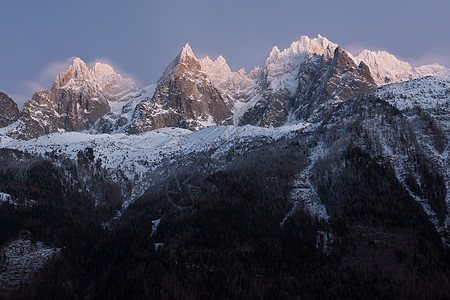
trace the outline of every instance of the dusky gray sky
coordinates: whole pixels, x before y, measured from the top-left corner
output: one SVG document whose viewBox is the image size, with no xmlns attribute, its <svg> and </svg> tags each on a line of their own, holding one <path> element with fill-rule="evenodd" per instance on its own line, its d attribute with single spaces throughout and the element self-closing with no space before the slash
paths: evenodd
<svg viewBox="0 0 450 300">
<path fill-rule="evenodd" d="M 239 0 L 216 1 L 212 0 L 169 0 L 165 1 L 139 0 L 80 0 L 76 1 L 46 0 L 2 0 L 0 4 L 0 90 L 7 93 L 21 105 L 37 90 L 51 87 L 55 76 L 67 68 L 73 57 L 79 57 L 86 62 L 102 61 L 110 63 L 119 73 L 133 77 L 141 87 L 157 81 L 164 69 L 188 41 L 198 58 L 207 55 L 213 59 L 221 53 L 234 71 L 244 66 L 248 72 L 256 65 L 263 65 L 267 56 L 274 45 L 284 49 L 303 35 L 314 37 L 321 34 L 354 54 L 365 48 L 372 50 L 385 50 L 416 66 L 436 62 L 450 68 L 450 0 L 380 0 L 376 1 L 344 0 L 295 1 Z"/>
</svg>

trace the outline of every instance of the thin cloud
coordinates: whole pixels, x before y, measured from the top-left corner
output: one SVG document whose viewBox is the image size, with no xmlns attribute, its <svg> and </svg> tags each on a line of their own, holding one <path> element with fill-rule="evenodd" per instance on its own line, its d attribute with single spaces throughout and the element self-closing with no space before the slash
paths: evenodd
<svg viewBox="0 0 450 300">
<path fill-rule="evenodd" d="M 403 57 L 394 51 L 379 45 L 368 44 L 363 42 L 353 42 L 355 43 L 351 43 L 342 45 L 342 48 L 350 53 L 355 56 L 359 55 L 363 50 L 376 51 L 376 52 L 380 51 L 384 51 L 389 53 L 393 55 L 397 58 L 401 60 L 406 61 Z"/>
<path fill-rule="evenodd" d="M 36 82 L 42 85 L 47 86 L 53 84 L 53 82 L 56 76 L 63 72 L 67 70 L 68 68 L 72 63 L 75 58 L 76 57 L 72 57 L 68 58 L 63 61 L 56 61 L 52 62 L 45 67 L 38 75 L 36 79 Z"/>
<path fill-rule="evenodd" d="M 135 76 L 125 71 L 119 66 L 115 63 L 114 63 L 110 60 L 106 58 L 97 58 L 93 60 L 86 63 L 89 68 L 91 69 L 96 63 L 100 63 L 107 64 L 113 67 L 114 71 L 122 76 L 122 78 L 132 78 L 138 85 L 138 82 L 135 77 Z"/>
<path fill-rule="evenodd" d="M 349 52 L 353 55 L 356 56 L 364 50 L 367 49 L 367 45 L 366 47 L 363 43 L 350 43 L 352 44 L 345 45 L 344 44 L 343 49 Z"/>
<path fill-rule="evenodd" d="M 411 64 L 416 67 L 430 64 L 437 63 L 446 67 L 450 67 L 450 56 L 449 54 L 435 53 L 429 53 L 427 54 L 422 56 L 418 58 L 412 59 L 411 60 Z"/>
<path fill-rule="evenodd" d="M 20 108 L 22 108 L 24 103 L 29 100 L 30 100 L 33 94 L 38 91 L 43 90 L 45 89 L 44 85 L 41 84 L 35 81 L 27 81 L 19 84 L 17 90 L 21 91 L 21 93 L 15 93 L 11 94 L 12 99 L 14 99 Z"/>
<path fill-rule="evenodd" d="M 21 109 L 26 101 L 30 100 L 34 93 L 38 91 L 46 89 L 51 87 L 56 76 L 62 72 L 64 72 L 73 61 L 74 57 L 70 57 L 62 61 L 55 61 L 50 63 L 41 70 L 34 79 L 21 82 L 15 86 L 11 94 L 11 96 Z"/>
</svg>

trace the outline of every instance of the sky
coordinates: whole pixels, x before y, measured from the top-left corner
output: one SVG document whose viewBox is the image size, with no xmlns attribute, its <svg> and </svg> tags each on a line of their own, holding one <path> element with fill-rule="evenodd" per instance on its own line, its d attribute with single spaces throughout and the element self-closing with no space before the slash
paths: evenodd
<svg viewBox="0 0 450 300">
<path fill-rule="evenodd" d="M 197 57 L 209 56 L 214 59 L 220 54 L 226 59 L 232 70 L 237 70 L 243 67 L 248 71 L 257 65 L 263 65 L 267 56 L 274 45 L 284 49 L 303 35 L 314 37 L 320 34 L 354 54 L 363 49 L 385 50 L 415 66 L 436 62 L 450 68 L 450 0 L 432 0 L 424 1 L 384 0 L 372 1 L 350 0 L 291 1 L 281 0 L 238 1 L 194 0 L 187 1 L 171 0 L 162 1 L 144 0 L 81 0 L 75 1 L 57 0 L 2 0 L 0 4 L 0 90 L 6 93 L 22 106 L 24 101 L 29 100 L 35 91 L 51 87 L 55 76 L 66 69 L 75 56 L 90 64 L 99 61 L 110 63 L 120 74 L 134 78 L 141 87 L 157 81 L 166 67 L 188 41 Z"/>
</svg>

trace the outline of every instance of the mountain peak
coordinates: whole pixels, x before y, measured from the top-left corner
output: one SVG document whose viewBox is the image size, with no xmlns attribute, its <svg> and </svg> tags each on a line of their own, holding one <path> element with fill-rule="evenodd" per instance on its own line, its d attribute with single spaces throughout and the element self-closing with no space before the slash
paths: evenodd
<svg viewBox="0 0 450 300">
<path fill-rule="evenodd" d="M 162 75 L 158 81 L 158 85 L 172 74 L 173 74 L 178 67 L 180 65 L 184 65 L 189 68 L 188 66 L 195 68 L 200 68 L 200 61 L 196 58 L 192 49 L 188 43 L 186 43 L 184 47 L 183 47 L 181 51 L 171 63 L 167 66 Z"/>
<path fill-rule="evenodd" d="M 364 62 L 370 69 L 372 76 L 378 85 L 383 85 L 389 83 L 395 83 L 427 76 L 435 76 L 445 78 L 450 76 L 450 70 L 438 64 L 425 65 L 418 67 L 414 67 L 409 63 L 399 59 L 395 56 L 385 51 L 379 51 L 363 50 L 358 56 L 354 57 L 355 62 Z"/>
<path fill-rule="evenodd" d="M 338 45 L 330 41 L 325 37 L 319 34 L 318 34 L 317 38 L 312 39 L 307 36 L 302 36 L 299 42 L 292 42 L 291 47 L 299 52 L 307 52 L 322 55 L 329 51 L 333 52 L 338 46 Z"/>
<path fill-rule="evenodd" d="M 75 78 L 79 78 L 81 79 L 85 76 L 86 76 L 89 71 L 89 70 L 85 62 L 79 58 L 78 57 L 74 59 L 71 66 L 70 66 L 68 71 L 72 72 Z"/>
<path fill-rule="evenodd" d="M 100 88 L 106 97 L 110 100 L 118 100 L 125 95 L 137 90 L 137 86 L 133 79 L 129 78 L 122 78 L 122 76 L 114 71 L 113 67 L 107 64 L 98 62 L 90 69 L 89 69 L 84 61 L 79 58 L 75 58 L 72 63 L 65 72 L 60 73 L 55 79 L 53 86 L 53 89 L 66 88 L 73 88 L 78 89 L 79 87 L 88 85 L 92 89 L 94 85 L 96 88 Z"/>
<path fill-rule="evenodd" d="M 75 57 L 72 63 L 66 71 L 59 74 L 55 79 L 53 87 L 56 88 L 60 88 L 64 86 L 69 83 L 72 79 L 75 80 L 85 80 L 90 74 L 89 75 L 89 70 L 85 62 L 79 58 Z"/>
<path fill-rule="evenodd" d="M 199 60 L 200 66 L 201 66 L 201 70 L 206 73 L 209 77 L 216 79 L 223 79 L 227 77 L 231 72 L 231 70 L 227 63 L 225 59 L 222 55 L 220 55 L 213 61 L 207 56 L 204 58 Z"/>
<path fill-rule="evenodd" d="M 192 49 L 188 43 L 186 43 L 182 50 L 180 54 L 180 60 L 182 61 L 188 57 L 196 58 L 192 50 Z"/>
<path fill-rule="evenodd" d="M 290 46 L 282 51 L 280 51 L 278 47 L 274 46 L 268 57 L 266 61 L 266 67 L 272 65 L 272 69 L 276 65 L 289 65 L 288 70 L 294 69 L 303 59 L 306 54 L 309 53 L 321 55 L 327 55 L 332 54 L 338 45 L 330 41 L 324 37 L 319 34 L 317 38 L 311 38 L 307 36 L 301 36 L 298 41 L 292 42 Z M 283 73 L 287 69 L 283 68 Z"/>
<path fill-rule="evenodd" d="M 331 42 L 320 34 L 318 37 L 312 39 L 307 36 L 301 36 L 299 40 L 294 42 L 287 48 L 282 51 L 275 45 L 267 58 L 265 66 L 268 77 L 279 76 L 293 72 L 298 68 L 307 56 L 309 54 L 326 55 L 327 57 L 331 57 L 338 45 Z"/>
<path fill-rule="evenodd" d="M 217 62 L 215 63 L 219 63 L 221 64 L 226 63 L 226 62 L 225 58 L 221 55 L 219 55 L 215 61 Z"/>
<path fill-rule="evenodd" d="M 92 69 L 92 73 L 97 77 L 103 77 L 111 74 L 115 74 L 114 68 L 108 64 L 97 62 Z"/>
<path fill-rule="evenodd" d="M 385 51 L 377 51 L 363 50 L 359 55 L 354 58 L 356 63 L 364 62 L 370 69 L 373 78 L 378 85 L 382 85 L 388 83 L 398 82 L 408 80 L 413 78 L 414 68 L 407 62 L 403 61 L 399 59 L 393 55 Z"/>
<path fill-rule="evenodd" d="M 6 94 L 2 92 L 0 92 L 0 128 L 4 127 L 16 121 L 20 116 L 20 112 L 16 103 Z"/>
<path fill-rule="evenodd" d="M 73 59 L 72 66 L 77 67 L 82 66 L 86 66 L 85 62 L 80 58 L 78 57 L 76 57 Z"/>
<path fill-rule="evenodd" d="M 274 46 L 269 54 L 269 58 L 276 59 L 281 52 L 280 51 L 278 47 L 276 46 Z"/>
</svg>

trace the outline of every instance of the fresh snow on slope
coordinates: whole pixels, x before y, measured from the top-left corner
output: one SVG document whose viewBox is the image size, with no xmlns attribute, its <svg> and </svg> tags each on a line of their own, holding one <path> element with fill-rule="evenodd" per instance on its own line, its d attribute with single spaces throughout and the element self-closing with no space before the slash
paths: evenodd
<svg viewBox="0 0 450 300">
<path fill-rule="evenodd" d="M 311 171 L 317 159 L 326 155 L 327 151 L 322 143 L 320 143 L 315 148 L 311 149 L 311 154 L 309 157 L 310 163 L 300 173 L 296 175 L 290 196 L 290 200 L 293 205 L 292 209 L 285 216 L 280 225 L 283 226 L 284 222 L 300 208 L 299 205 L 303 205 L 306 210 L 313 216 L 323 220 L 328 221 L 330 217 L 327 211 L 326 206 L 322 203 L 318 194 L 310 180 L 311 175 Z"/>
<path fill-rule="evenodd" d="M 156 84 L 151 84 L 134 93 L 127 95 L 123 101 L 115 102 L 109 102 L 110 112 L 100 118 L 88 132 L 93 133 L 100 133 L 106 129 L 101 127 L 108 123 L 111 127 L 111 133 L 115 133 L 126 132 L 130 124 L 133 120 L 135 111 L 137 105 L 141 103 L 146 103 L 150 102 L 155 92 Z"/>
<path fill-rule="evenodd" d="M 249 125 L 240 127 L 232 126 L 211 126 L 195 132 L 179 128 L 165 128 L 135 135 L 129 135 L 121 133 L 115 134 L 92 134 L 76 132 L 60 132 L 29 140 L 16 140 L 6 136 L 0 136 L 0 147 L 16 149 L 26 152 L 44 156 L 50 152 L 60 153 L 76 161 L 78 152 L 90 147 L 94 152 L 95 160 L 100 159 L 102 167 L 109 171 L 113 179 L 119 180 L 119 172 L 135 183 L 132 197 L 124 202 L 124 209 L 138 197 L 144 193 L 149 183 L 144 180 L 147 173 L 154 171 L 165 162 L 178 161 L 183 165 L 183 158 L 191 154 L 206 152 L 210 153 L 212 160 L 224 156 L 235 144 L 246 142 L 250 144 L 257 137 L 273 141 L 285 136 L 290 135 L 311 125 L 307 123 L 299 123 L 282 127 L 272 128 L 263 128 Z"/>
<path fill-rule="evenodd" d="M 57 254 L 61 250 L 58 248 L 54 249 L 47 246 L 43 243 L 39 241 L 34 243 L 29 238 L 21 237 L 4 246 L 2 253 L 4 255 L 0 261 L 0 293 L 3 297 L 8 298 L 7 295 L 11 294 L 27 285 L 29 282 L 53 255 Z"/>
<path fill-rule="evenodd" d="M 375 94 L 379 97 L 387 101 L 401 110 L 409 108 L 410 109 L 417 106 L 423 109 L 436 109 L 444 111 L 450 111 L 450 79 L 445 79 L 434 77 L 425 77 L 396 84 L 386 85 L 376 91 Z"/>
<path fill-rule="evenodd" d="M 421 145 L 423 150 L 432 160 L 435 165 L 439 166 L 441 172 L 445 179 L 447 190 L 446 198 L 447 210 L 450 211 L 450 110 L 450 79 L 445 79 L 434 77 L 425 77 L 416 79 L 401 83 L 386 85 L 375 91 L 375 95 L 385 100 L 403 112 L 413 124 L 421 118 L 414 113 L 414 109 L 420 109 L 431 117 L 438 125 L 442 132 L 444 145 L 442 151 L 438 151 L 434 143 L 435 137 L 430 137 L 428 132 L 423 129 L 421 125 L 415 127 L 415 133 L 417 140 Z M 425 212 L 430 216 L 432 221 L 440 232 L 450 229 L 450 215 L 448 215 L 444 225 L 441 228 L 429 204 L 423 199 L 421 199 L 411 193 L 411 194 L 422 206 Z M 396 169 L 400 170 L 403 166 L 399 165 Z M 402 176 L 398 177 L 402 180 Z"/>
</svg>

